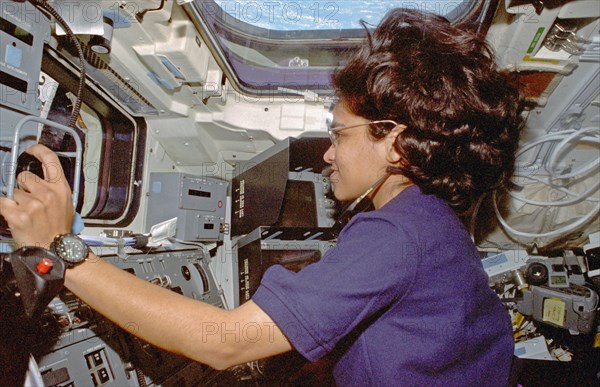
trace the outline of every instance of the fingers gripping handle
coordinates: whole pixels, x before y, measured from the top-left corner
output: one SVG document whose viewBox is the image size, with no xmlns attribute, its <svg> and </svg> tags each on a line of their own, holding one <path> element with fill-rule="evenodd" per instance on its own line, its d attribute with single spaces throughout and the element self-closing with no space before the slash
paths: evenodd
<svg viewBox="0 0 600 387">
<path fill-rule="evenodd" d="M 31 121 L 38 122 L 68 133 L 74 138 L 76 145 L 76 152 L 61 152 L 60 154 L 64 156 L 71 157 L 75 156 L 76 161 L 72 196 L 73 205 L 76 209 L 79 194 L 80 184 L 80 173 L 82 166 L 82 155 L 83 149 L 81 141 L 76 131 L 71 128 L 46 119 L 33 116 L 27 116 L 20 120 L 16 125 L 15 130 L 12 148 L 10 173 L 9 175 L 7 191 L 7 197 L 12 200 L 13 199 L 16 179 L 16 169 L 19 148 L 20 134 L 21 129 L 27 122 Z"/>
</svg>

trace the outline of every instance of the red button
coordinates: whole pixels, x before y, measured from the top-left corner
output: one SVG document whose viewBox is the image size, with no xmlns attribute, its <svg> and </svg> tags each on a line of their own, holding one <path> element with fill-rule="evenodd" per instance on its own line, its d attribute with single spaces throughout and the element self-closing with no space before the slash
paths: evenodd
<svg viewBox="0 0 600 387">
<path fill-rule="evenodd" d="M 48 258 L 42 258 L 42 260 L 37 264 L 36 268 L 37 272 L 43 275 L 47 274 L 53 266 L 53 261 Z"/>
</svg>

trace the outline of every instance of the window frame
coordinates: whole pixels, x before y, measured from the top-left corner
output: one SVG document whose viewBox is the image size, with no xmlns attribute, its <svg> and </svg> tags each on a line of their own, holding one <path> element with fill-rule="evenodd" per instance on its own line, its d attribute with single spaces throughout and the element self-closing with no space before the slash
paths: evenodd
<svg viewBox="0 0 600 387">
<path fill-rule="evenodd" d="M 342 53 L 351 53 L 365 38 L 364 29 L 280 30 L 271 30 L 253 25 L 235 18 L 227 13 L 213 0 L 199 0 L 182 5 L 190 18 L 227 79 L 235 90 L 243 94 L 254 96 L 282 97 L 301 94 L 306 90 L 317 93 L 320 97 L 329 98 L 334 94 L 330 84 L 330 75 L 336 67 L 344 65 Z M 337 65 L 316 67 L 298 75 L 293 74 L 293 67 L 263 67 L 231 62 L 234 53 L 226 53 L 226 48 L 221 44 L 222 35 L 228 37 L 228 41 L 241 42 L 240 46 L 253 49 L 257 46 L 276 47 L 282 51 L 294 49 L 303 50 L 308 46 L 321 52 L 339 52 L 340 55 L 331 57 L 339 60 Z M 498 4 L 498 0 L 486 0 L 482 1 L 473 1 L 466 13 L 452 22 L 463 23 L 474 27 L 481 35 L 487 32 Z M 279 83 L 257 85 L 248 81 L 248 73 L 255 79 L 279 77 L 283 78 L 287 75 L 289 79 L 327 79 L 327 84 L 305 82 Z M 212 12 L 202 12 L 208 9 Z M 265 52 L 256 50 L 259 53 Z"/>
<path fill-rule="evenodd" d="M 85 225 L 95 227 L 123 227 L 129 225 L 138 213 L 142 193 L 141 186 L 135 182 L 142 180 L 146 137 L 146 123 L 144 119 L 133 116 L 116 102 L 88 77 L 82 102 L 95 112 L 102 126 L 101 160 L 98 169 L 98 184 L 92 209 L 82 216 Z M 66 89 L 75 94 L 78 86 L 80 71 L 60 52 L 46 45 L 42 63 L 42 70 L 56 80 L 62 89 Z M 85 193 L 83 182 L 85 177 L 81 170 L 82 184 L 77 209 L 81 210 Z M 125 162 L 129 164 L 130 168 L 122 169 Z M 50 111 L 56 108 L 52 106 Z"/>
</svg>

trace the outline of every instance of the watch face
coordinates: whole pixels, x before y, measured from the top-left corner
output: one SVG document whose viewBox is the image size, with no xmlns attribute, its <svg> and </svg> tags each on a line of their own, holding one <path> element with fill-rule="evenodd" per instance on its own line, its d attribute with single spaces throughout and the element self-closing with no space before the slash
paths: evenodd
<svg viewBox="0 0 600 387">
<path fill-rule="evenodd" d="M 77 263 L 81 261 L 86 257 L 88 252 L 88 248 L 84 241 L 78 237 L 74 235 L 70 234 L 62 235 L 56 244 L 56 254 L 61 258 L 67 262 L 73 263 Z"/>
</svg>

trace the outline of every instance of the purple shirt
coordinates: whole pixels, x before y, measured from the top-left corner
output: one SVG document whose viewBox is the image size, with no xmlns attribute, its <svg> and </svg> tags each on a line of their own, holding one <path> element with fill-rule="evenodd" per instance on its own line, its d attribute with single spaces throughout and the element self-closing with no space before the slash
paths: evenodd
<svg viewBox="0 0 600 387">
<path fill-rule="evenodd" d="M 295 274 L 276 264 L 267 270 L 253 299 L 274 321 L 286 335 L 297 351 L 313 362 L 327 355 L 332 356 L 336 361 L 334 376 L 338 385 L 507 385 L 514 346 L 510 318 L 499 298 L 490 288 L 477 251 L 466 230 L 452 210 L 443 201 L 432 195 L 423 195 L 418 187 L 413 186 L 406 189 L 379 210 L 356 215 L 340 233 L 337 245 L 326 253 L 321 260 Z"/>
</svg>

